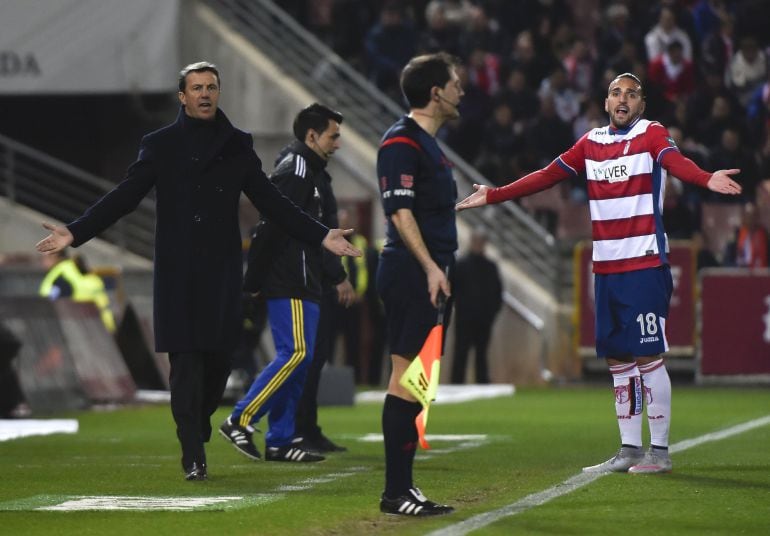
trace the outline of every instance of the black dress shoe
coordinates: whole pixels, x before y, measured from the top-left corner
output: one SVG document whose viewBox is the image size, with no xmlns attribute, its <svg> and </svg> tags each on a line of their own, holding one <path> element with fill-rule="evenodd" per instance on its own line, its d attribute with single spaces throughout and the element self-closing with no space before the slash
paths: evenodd
<svg viewBox="0 0 770 536">
<path fill-rule="evenodd" d="M 317 452 L 347 452 L 347 448 L 337 444 L 323 434 L 319 436 L 311 439 L 306 437 L 305 441 L 307 444 L 308 450 L 313 450 Z"/>
<path fill-rule="evenodd" d="M 192 466 L 184 469 L 185 475 L 185 480 L 190 481 L 200 481 L 207 480 L 207 468 L 205 463 L 193 462 Z"/>
<path fill-rule="evenodd" d="M 333 452 L 346 452 L 348 448 L 336 444 L 324 435 L 322 433 L 321 436 L 313 441 L 312 442 L 317 448 L 320 452 L 324 453 Z"/>
</svg>

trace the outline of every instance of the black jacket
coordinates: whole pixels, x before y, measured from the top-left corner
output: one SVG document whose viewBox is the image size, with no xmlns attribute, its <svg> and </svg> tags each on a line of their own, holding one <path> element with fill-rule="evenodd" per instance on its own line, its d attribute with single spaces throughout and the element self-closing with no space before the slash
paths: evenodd
<svg viewBox="0 0 770 536">
<path fill-rule="evenodd" d="M 241 192 L 245 193 L 257 209 L 295 236 L 318 248 L 328 229 L 303 213 L 274 187 L 263 171 L 261 161 L 253 150 L 251 135 L 234 128 L 220 109 L 214 122 L 204 126 L 213 130 L 197 131 L 201 123 L 186 116 L 182 107 L 175 123 L 147 135 L 142 139 L 138 159 L 128 170 L 125 179 L 68 227 L 75 237 L 73 247 L 84 243 L 133 210 L 152 188 L 156 188 L 156 208 L 154 310 L 156 351 L 163 352 L 207 351 L 214 352 L 231 351 L 237 344 L 240 332 L 240 299 L 242 287 L 242 264 L 238 209 Z"/>
<path fill-rule="evenodd" d="M 456 327 L 468 322 L 486 324 L 491 324 L 501 307 L 503 289 L 497 265 L 485 256 L 479 254 L 469 253 L 459 258 L 456 264 L 452 289 L 454 301 L 454 306 L 457 317 Z"/>
<path fill-rule="evenodd" d="M 244 287 L 249 292 L 259 292 L 264 298 L 296 298 L 319 302 L 323 289 L 340 283 L 347 277 L 340 259 L 319 247 L 310 245 L 287 236 L 268 215 L 257 227 L 249 251 Z M 308 214 L 326 225 L 337 226 L 337 207 L 331 184 L 331 177 L 325 170 L 326 162 L 302 142 L 294 141 L 280 153 L 271 179 L 278 189 Z"/>
</svg>

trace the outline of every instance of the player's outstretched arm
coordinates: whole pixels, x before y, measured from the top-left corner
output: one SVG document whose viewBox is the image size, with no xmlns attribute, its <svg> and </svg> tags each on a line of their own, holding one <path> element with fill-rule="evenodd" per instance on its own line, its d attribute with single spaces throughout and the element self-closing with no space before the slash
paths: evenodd
<svg viewBox="0 0 770 536">
<path fill-rule="evenodd" d="M 491 188 L 485 185 L 473 184 L 474 192 L 463 200 L 456 204 L 456 211 L 479 207 L 483 206 L 487 204 L 487 193 Z"/>
<path fill-rule="evenodd" d="M 740 170 L 738 169 L 730 169 L 728 170 L 718 170 L 712 174 L 707 184 L 708 189 L 718 193 L 730 195 L 737 195 L 742 193 L 742 186 L 730 178 L 731 175 L 739 174 Z"/>
<path fill-rule="evenodd" d="M 59 226 L 44 222 L 43 227 L 51 232 L 47 237 L 39 241 L 36 245 L 37 251 L 43 254 L 52 254 L 61 251 L 67 247 L 73 242 L 74 238 L 72 234 L 66 226 Z"/>
</svg>

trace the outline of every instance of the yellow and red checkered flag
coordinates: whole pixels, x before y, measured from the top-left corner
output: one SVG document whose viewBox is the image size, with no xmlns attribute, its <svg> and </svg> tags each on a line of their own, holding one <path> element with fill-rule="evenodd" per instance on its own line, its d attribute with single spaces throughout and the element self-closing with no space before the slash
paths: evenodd
<svg viewBox="0 0 770 536">
<path fill-rule="evenodd" d="M 431 330 L 420 352 L 403 374 L 399 381 L 400 385 L 409 391 L 423 407 L 415 420 L 420 445 L 425 449 L 431 448 L 425 438 L 425 434 L 430 404 L 435 399 L 439 381 L 440 361 L 443 351 L 443 319 L 446 299 L 440 292 L 438 307 L 438 322 Z"/>
</svg>

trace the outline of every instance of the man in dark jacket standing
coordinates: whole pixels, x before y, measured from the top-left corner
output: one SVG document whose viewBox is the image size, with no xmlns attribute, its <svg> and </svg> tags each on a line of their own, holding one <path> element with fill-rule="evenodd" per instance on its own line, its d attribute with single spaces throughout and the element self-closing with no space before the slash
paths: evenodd
<svg viewBox="0 0 770 536">
<path fill-rule="evenodd" d="M 232 413 L 220 427 L 220 432 L 238 451 L 255 460 L 262 457 L 253 442 L 254 424 L 268 413 L 269 430 L 265 438 L 266 444 L 265 459 L 269 461 L 296 462 L 314 462 L 324 460 L 323 456 L 307 449 L 300 438 L 295 438 L 295 413 L 305 382 L 308 366 L 313 357 L 324 279 L 339 287 L 341 297 L 349 302 L 354 294 L 339 259 L 324 259 L 322 249 L 286 236 L 269 216 L 258 227 L 251 245 L 245 287 L 247 291 L 261 294 L 267 301 L 269 322 L 276 350 L 276 357 L 258 376 L 243 399 L 236 404 Z M 321 222 L 328 216 L 323 212 L 336 207 L 329 176 L 325 171 L 326 162 L 339 147 L 341 114 L 317 103 L 300 111 L 294 122 L 295 141 L 283 153 L 271 178 L 278 189 L 309 214 Z"/>
<path fill-rule="evenodd" d="M 485 255 L 486 233 L 480 228 L 474 230 L 471 236 L 469 252 L 456 262 L 453 292 L 455 313 L 455 348 L 451 378 L 452 383 L 459 384 L 464 383 L 468 354 L 471 348 L 475 348 L 475 373 L 476 383 L 485 384 L 490 382 L 488 370 L 487 352 L 492 326 L 502 304 L 502 284 L 497 265 Z"/>
<path fill-rule="evenodd" d="M 70 245 L 77 247 L 95 236 L 134 209 L 154 186 L 156 193 L 156 214 L 154 298 L 154 316 L 156 351 L 169 353 L 170 365 L 171 406 L 182 451 L 182 465 L 187 480 L 204 480 L 207 476 L 204 442 L 209 440 L 211 432 L 210 418 L 220 402 L 230 368 L 230 356 L 238 340 L 242 275 L 238 204 L 241 192 L 261 211 L 295 237 L 315 246 L 322 244 L 338 255 L 359 254 L 344 238 L 345 232 L 337 229 L 330 230 L 305 214 L 276 190 L 262 170 L 261 162 L 253 150 L 251 136 L 235 128 L 219 108 L 220 78 L 216 67 L 206 61 L 186 66 L 180 73 L 179 84 L 180 113 L 174 123 L 142 138 L 137 161 L 129 167 L 125 179 L 91 207 L 79 218 L 65 227 L 44 223 L 51 234 L 36 245 L 39 252 L 51 254 Z"/>
</svg>

